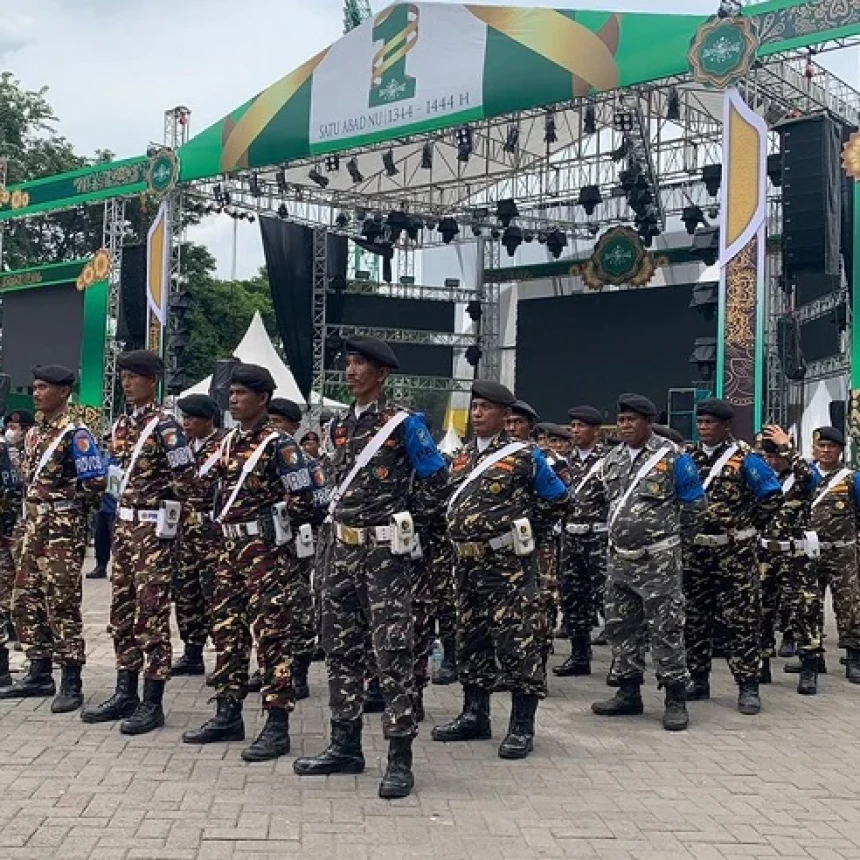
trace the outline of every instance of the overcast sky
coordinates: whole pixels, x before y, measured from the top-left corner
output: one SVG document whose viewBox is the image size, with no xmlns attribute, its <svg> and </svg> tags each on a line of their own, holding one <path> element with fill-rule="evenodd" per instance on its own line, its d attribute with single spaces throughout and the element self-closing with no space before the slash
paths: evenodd
<svg viewBox="0 0 860 860">
<path fill-rule="evenodd" d="M 11 71 L 28 88 L 50 87 L 48 96 L 60 121 L 59 130 L 85 155 L 104 147 L 123 157 L 141 154 L 149 142 L 162 140 L 163 111 L 180 103 L 192 109 L 192 132 L 200 131 L 339 37 L 342 30 L 342 0 L 169 0 L 0 0 L 0 70 Z M 495 0 L 497 5 L 537 5 L 561 8 L 612 8 L 622 11 L 709 13 L 715 11 L 717 0 L 563 0 L 527 3 L 522 0 Z M 218 259 L 220 275 L 230 275 L 232 222 L 224 216 L 209 218 L 191 237 L 208 245 Z M 240 224 L 238 268 L 241 276 L 253 274 L 263 261 L 256 225 Z M 856 54 L 846 52 L 829 63 L 845 79 L 857 86 L 858 66 Z M 371 0 L 375 11 L 389 4 L 383 0 Z"/>
</svg>

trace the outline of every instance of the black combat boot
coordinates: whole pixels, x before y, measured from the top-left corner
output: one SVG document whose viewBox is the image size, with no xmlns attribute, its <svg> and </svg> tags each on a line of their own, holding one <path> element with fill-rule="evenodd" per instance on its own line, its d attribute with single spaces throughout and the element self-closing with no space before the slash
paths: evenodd
<svg viewBox="0 0 860 860">
<path fill-rule="evenodd" d="M 456 683 L 458 679 L 458 675 L 456 661 L 456 641 L 454 636 L 446 636 L 441 639 L 443 650 L 443 658 L 439 667 L 432 680 L 434 685 L 448 685 Z"/>
<path fill-rule="evenodd" d="M 500 758 L 507 759 L 521 759 L 527 757 L 534 747 L 535 716 L 539 699 L 537 695 L 521 693 L 513 693 L 511 715 L 507 734 L 499 747 L 498 753 Z"/>
<path fill-rule="evenodd" d="M 295 699 L 297 701 L 305 699 L 310 696 L 308 677 L 309 666 L 311 661 L 309 653 L 308 655 L 300 655 L 294 658 L 292 664 L 292 683 Z"/>
<path fill-rule="evenodd" d="M 471 685 L 464 687 L 464 703 L 462 713 L 449 723 L 434 727 L 432 731 L 432 740 L 442 742 L 453 742 L 491 738 L 490 705 L 490 692 L 479 687 Z"/>
<path fill-rule="evenodd" d="M 412 707 L 416 722 L 424 722 L 426 715 L 423 700 L 423 689 L 416 689 L 411 694 Z"/>
<path fill-rule="evenodd" d="M 798 680 L 797 691 L 800 695 L 813 695 L 817 694 L 818 667 L 818 654 L 801 654 L 801 669 Z"/>
<path fill-rule="evenodd" d="M 761 702 L 759 694 L 759 684 L 756 682 L 744 682 L 739 685 L 739 691 L 737 707 L 739 713 L 746 715 L 757 715 L 761 710 Z"/>
<path fill-rule="evenodd" d="M 860 684 L 860 649 L 854 648 L 847 649 L 846 676 L 850 683 Z"/>
<path fill-rule="evenodd" d="M 299 757 L 293 764 L 294 772 L 300 776 L 327 775 L 336 773 L 357 774 L 364 772 L 365 762 L 361 746 L 362 726 L 361 720 L 351 721 L 339 721 L 331 720 L 331 741 L 323 752 L 316 756 Z"/>
<path fill-rule="evenodd" d="M 559 677 L 578 676 L 586 676 L 591 674 L 591 653 L 589 637 L 579 635 L 571 638 L 571 654 L 562 664 L 553 668 L 553 674 Z"/>
<path fill-rule="evenodd" d="M 686 685 L 681 682 L 672 682 L 665 685 L 665 692 L 664 713 L 662 719 L 663 728 L 667 731 L 682 731 L 687 729 L 689 722 L 689 717 L 686 705 Z"/>
<path fill-rule="evenodd" d="M 85 578 L 90 580 L 101 579 L 107 579 L 107 567 L 104 565 L 98 565 L 85 574 Z"/>
<path fill-rule="evenodd" d="M 379 787 L 378 793 L 380 798 L 387 799 L 403 798 L 409 795 L 414 785 L 414 776 L 412 772 L 412 765 L 413 761 L 412 748 L 413 739 L 409 737 L 394 737 L 389 740 L 389 747 L 387 768 Z"/>
<path fill-rule="evenodd" d="M 802 662 L 797 662 L 795 663 L 786 663 L 783 670 L 785 674 L 799 674 L 802 669 Z M 820 675 L 827 674 L 827 670 L 826 659 L 824 653 L 819 653 L 817 657 L 817 673 Z"/>
<path fill-rule="evenodd" d="M 13 683 L 9 668 L 9 652 L 5 646 L 0 646 L 0 688 L 10 687 Z"/>
<path fill-rule="evenodd" d="M 709 673 L 698 673 L 691 676 L 691 679 L 686 689 L 686 701 L 695 701 L 706 700 L 710 698 L 710 692 Z"/>
<path fill-rule="evenodd" d="M 199 676 L 205 674 L 205 666 L 203 660 L 203 645 L 195 643 L 185 643 L 183 655 L 171 666 L 171 676 Z"/>
<path fill-rule="evenodd" d="M 206 744 L 218 742 L 240 741 L 245 739 L 245 729 L 242 712 L 243 708 L 241 700 L 230 697 L 217 697 L 216 702 L 216 716 L 203 724 L 199 729 L 186 731 L 182 736 L 183 742 L 191 744 Z"/>
<path fill-rule="evenodd" d="M 771 666 L 769 657 L 764 657 L 761 661 L 759 680 L 759 684 L 772 684 L 772 677 Z"/>
<path fill-rule="evenodd" d="M 616 671 L 616 665 L 614 659 L 611 664 L 605 680 L 606 685 L 613 688 L 619 688 L 621 681 Z"/>
<path fill-rule="evenodd" d="M 123 719 L 131 716 L 136 710 L 140 703 L 138 692 L 138 671 L 120 670 L 117 674 L 116 686 L 114 695 L 100 705 L 84 707 L 81 712 L 81 720 L 87 723 L 98 723 Z"/>
<path fill-rule="evenodd" d="M 642 677 L 624 679 L 620 681 L 618 692 L 610 699 L 593 703 L 591 707 L 592 712 L 598 715 L 605 716 L 640 715 L 644 712 L 644 708 L 641 693 Z"/>
<path fill-rule="evenodd" d="M 78 664 L 67 664 L 62 666 L 60 687 L 59 692 L 53 700 L 51 706 L 52 713 L 69 713 L 75 711 L 81 707 L 83 703 L 82 682 L 81 678 L 82 666 Z"/>
<path fill-rule="evenodd" d="M 249 678 L 245 688 L 247 693 L 258 693 L 262 690 L 263 680 L 262 671 L 258 668 Z"/>
<path fill-rule="evenodd" d="M 0 688 L 0 699 L 15 699 L 53 696 L 56 692 L 56 688 L 52 673 L 52 661 L 50 657 L 30 660 L 28 673 L 21 679 L 8 686 Z"/>
<path fill-rule="evenodd" d="M 381 713 L 385 711 L 385 700 L 381 688 L 380 682 L 378 678 L 373 678 L 367 683 L 363 708 L 363 713 Z"/>
<path fill-rule="evenodd" d="M 150 732 L 164 725 L 164 715 L 162 703 L 165 686 L 165 681 L 145 678 L 142 700 L 132 715 L 121 723 L 120 728 L 121 733 L 128 735 L 138 735 Z"/>
<path fill-rule="evenodd" d="M 789 633 L 784 633 L 780 647 L 778 651 L 778 657 L 787 659 L 793 657 L 797 654 L 796 647 L 793 635 Z"/>
<path fill-rule="evenodd" d="M 289 725 L 288 712 L 282 708 L 270 708 L 267 712 L 267 720 L 261 732 L 252 744 L 241 752 L 241 757 L 245 762 L 259 762 L 271 760 L 287 754 L 290 748 Z"/>
</svg>

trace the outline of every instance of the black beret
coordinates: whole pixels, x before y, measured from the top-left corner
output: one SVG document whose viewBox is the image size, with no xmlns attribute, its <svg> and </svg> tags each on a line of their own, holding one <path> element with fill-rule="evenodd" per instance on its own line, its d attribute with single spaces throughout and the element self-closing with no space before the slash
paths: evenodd
<svg viewBox="0 0 860 860">
<path fill-rule="evenodd" d="M 74 386 L 76 379 L 76 375 L 74 371 L 62 365 L 40 365 L 33 368 L 32 374 L 35 382 L 37 380 L 50 384 L 60 386 Z"/>
<path fill-rule="evenodd" d="M 537 422 L 539 418 L 538 414 L 532 406 L 526 402 L 521 400 L 516 400 L 511 406 L 512 412 L 522 416 L 533 423 Z"/>
<path fill-rule="evenodd" d="M 282 398 L 275 398 L 270 401 L 267 412 L 271 415 L 277 415 L 298 423 L 302 422 L 302 411 L 300 406 L 296 403 L 288 399 Z"/>
<path fill-rule="evenodd" d="M 13 422 L 21 424 L 23 426 L 33 426 L 35 422 L 34 414 L 26 410 L 14 410 L 6 416 L 6 423 Z"/>
<path fill-rule="evenodd" d="M 573 408 L 568 411 L 568 415 L 572 421 L 579 421 L 586 424 L 594 426 L 601 426 L 603 423 L 603 417 L 599 411 L 593 407 L 585 405 Z"/>
<path fill-rule="evenodd" d="M 845 441 L 843 433 L 837 428 L 829 426 L 825 426 L 814 431 L 814 441 L 827 441 L 832 442 L 844 448 L 845 446 Z"/>
<path fill-rule="evenodd" d="M 541 425 L 541 427 L 544 433 L 549 436 L 569 440 L 573 438 L 573 435 L 567 427 L 554 423 L 547 422 Z"/>
<path fill-rule="evenodd" d="M 126 370 L 141 376 L 156 378 L 164 372 L 164 363 L 160 356 L 149 350 L 135 350 L 119 354 L 117 358 L 117 366 L 119 370 Z"/>
<path fill-rule="evenodd" d="M 377 338 L 363 335 L 354 335 L 346 339 L 344 347 L 345 354 L 359 354 L 377 366 L 393 369 L 399 368 L 399 362 L 394 352 L 387 343 Z"/>
<path fill-rule="evenodd" d="M 760 443 L 761 450 L 766 453 L 771 454 L 779 454 L 779 446 L 770 439 L 765 439 L 763 438 Z"/>
<path fill-rule="evenodd" d="M 213 419 L 219 414 L 220 410 L 219 406 L 216 400 L 207 394 L 191 394 L 178 400 L 177 404 L 181 412 L 188 416 L 209 419 Z"/>
<path fill-rule="evenodd" d="M 624 413 L 635 413 L 652 420 L 656 418 L 658 414 L 658 410 L 652 401 L 645 397 L 634 393 L 627 393 L 619 396 L 617 404 L 617 410 L 619 414 Z"/>
<path fill-rule="evenodd" d="M 259 365 L 242 363 L 234 366 L 231 375 L 231 383 L 240 386 L 257 393 L 272 393 L 276 388 L 275 382 L 269 370 Z"/>
<path fill-rule="evenodd" d="M 685 445 L 685 440 L 682 434 L 673 428 L 666 425 L 654 423 L 652 430 L 658 436 L 668 439 L 678 445 Z"/>
<path fill-rule="evenodd" d="M 482 380 L 476 380 L 471 387 L 472 398 L 476 398 L 485 400 L 491 403 L 507 407 L 511 407 L 517 402 L 515 397 L 509 389 L 497 382 Z"/>
<path fill-rule="evenodd" d="M 696 408 L 696 414 L 700 416 L 711 416 L 723 421 L 731 421 L 734 417 L 734 411 L 731 405 L 725 401 L 716 398 L 712 398 L 701 401 Z"/>
</svg>

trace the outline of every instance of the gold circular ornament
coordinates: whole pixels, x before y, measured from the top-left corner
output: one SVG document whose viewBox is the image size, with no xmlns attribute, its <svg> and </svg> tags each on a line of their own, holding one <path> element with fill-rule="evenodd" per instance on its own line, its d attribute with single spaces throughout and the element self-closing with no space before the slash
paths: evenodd
<svg viewBox="0 0 860 860">
<path fill-rule="evenodd" d="M 100 249 L 93 257 L 91 263 L 97 280 L 102 280 L 108 277 L 111 269 L 111 261 L 109 252 L 105 249 Z"/>
<path fill-rule="evenodd" d="M 0 186 L 0 205 L 4 206 L 8 204 L 10 200 L 11 195 L 7 188 L 3 186 Z"/>
<path fill-rule="evenodd" d="M 11 193 L 11 206 L 14 210 L 22 207 L 22 192 L 17 189 Z"/>
<path fill-rule="evenodd" d="M 96 278 L 94 268 L 92 264 L 88 263 L 83 270 L 80 277 L 85 287 L 89 287 L 95 282 Z"/>
<path fill-rule="evenodd" d="M 846 175 L 860 182 L 860 132 L 855 132 L 844 145 L 842 156 L 842 162 Z"/>
<path fill-rule="evenodd" d="M 502 492 L 502 484 L 495 482 L 490 485 L 489 489 L 492 494 L 498 494 Z"/>
<path fill-rule="evenodd" d="M 844 502 L 838 501 L 835 506 L 837 510 L 843 510 L 846 508 L 846 504 Z"/>
</svg>

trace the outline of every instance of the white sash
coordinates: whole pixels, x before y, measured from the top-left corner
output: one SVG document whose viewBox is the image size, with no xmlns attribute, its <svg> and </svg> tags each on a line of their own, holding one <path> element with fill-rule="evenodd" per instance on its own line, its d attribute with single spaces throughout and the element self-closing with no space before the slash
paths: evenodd
<svg viewBox="0 0 860 860">
<path fill-rule="evenodd" d="M 788 495 L 795 483 L 795 475 L 792 473 L 783 481 L 782 486 L 782 491 L 784 495 Z"/>
<path fill-rule="evenodd" d="M 222 456 L 222 450 L 220 445 L 219 448 L 199 467 L 197 474 L 199 478 L 204 477 L 214 466 Z"/>
<path fill-rule="evenodd" d="M 30 482 L 31 484 L 35 484 L 39 476 L 56 451 L 63 440 L 68 434 L 78 429 L 77 425 L 73 425 L 67 427 L 55 438 L 42 455 L 38 463 Z"/>
<path fill-rule="evenodd" d="M 145 427 L 142 433 L 138 439 L 134 449 L 128 466 L 125 470 L 122 481 L 119 488 L 118 499 L 122 496 L 126 488 L 133 469 L 142 451 L 144 445 L 161 419 L 161 415 L 155 415 Z"/>
<path fill-rule="evenodd" d="M 217 518 L 218 523 L 222 523 L 224 518 L 232 507 L 236 500 L 240 491 L 248 476 L 255 468 L 269 444 L 282 435 L 279 431 L 268 434 L 245 463 L 243 467 L 240 475 L 226 503 Z"/>
<path fill-rule="evenodd" d="M 811 507 L 814 508 L 827 496 L 829 492 L 851 474 L 851 470 L 847 468 L 843 468 L 833 476 L 833 477 L 819 493 L 812 502 Z"/>
<path fill-rule="evenodd" d="M 723 468 L 736 453 L 739 449 L 738 444 L 732 444 L 714 464 L 711 469 L 703 484 L 703 489 L 707 490 L 711 484 L 720 473 Z"/>
<path fill-rule="evenodd" d="M 459 497 L 469 484 L 473 482 L 488 469 L 506 457 L 527 447 L 526 443 L 520 442 L 512 442 L 502 448 L 488 457 L 483 461 L 464 479 L 450 499 L 447 508 L 449 511 Z"/>
<path fill-rule="evenodd" d="M 611 514 L 608 525 L 612 527 L 622 509 L 640 482 L 673 448 L 668 446 L 664 446 L 657 450 L 644 464 L 639 470 L 623 496 Z"/>
<path fill-rule="evenodd" d="M 603 458 L 599 458 L 586 475 L 573 491 L 573 495 L 577 496 L 582 490 L 591 478 L 597 474 L 603 464 Z"/>
</svg>

